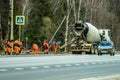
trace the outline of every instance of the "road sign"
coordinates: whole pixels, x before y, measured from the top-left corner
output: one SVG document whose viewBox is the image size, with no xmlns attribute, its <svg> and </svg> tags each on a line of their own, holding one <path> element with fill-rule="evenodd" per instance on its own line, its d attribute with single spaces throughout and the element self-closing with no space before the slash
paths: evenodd
<svg viewBox="0 0 120 80">
<path fill-rule="evenodd" d="M 25 16 L 16 16 L 16 25 L 24 25 L 25 23 Z"/>
</svg>

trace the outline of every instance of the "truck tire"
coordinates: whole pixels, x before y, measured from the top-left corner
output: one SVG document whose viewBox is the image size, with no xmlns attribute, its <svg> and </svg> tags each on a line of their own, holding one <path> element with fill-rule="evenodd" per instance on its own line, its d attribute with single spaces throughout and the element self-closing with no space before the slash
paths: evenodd
<svg viewBox="0 0 120 80">
<path fill-rule="evenodd" d="M 98 53 L 98 56 L 102 56 L 102 53 Z"/>
<path fill-rule="evenodd" d="M 114 53 L 110 53 L 110 56 L 114 56 L 115 54 Z"/>
<path fill-rule="evenodd" d="M 72 54 L 76 54 L 76 51 L 72 51 Z"/>
<path fill-rule="evenodd" d="M 83 52 L 77 51 L 72 51 L 72 54 L 81 54 Z"/>
</svg>

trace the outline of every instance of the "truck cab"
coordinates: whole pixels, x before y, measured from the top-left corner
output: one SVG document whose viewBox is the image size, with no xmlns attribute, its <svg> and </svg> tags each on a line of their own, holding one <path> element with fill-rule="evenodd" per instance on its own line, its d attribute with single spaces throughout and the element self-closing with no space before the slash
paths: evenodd
<svg viewBox="0 0 120 80">
<path fill-rule="evenodd" d="M 112 36 L 111 35 L 111 30 L 109 29 L 99 29 L 99 33 L 101 37 L 101 40 L 111 41 Z"/>
</svg>

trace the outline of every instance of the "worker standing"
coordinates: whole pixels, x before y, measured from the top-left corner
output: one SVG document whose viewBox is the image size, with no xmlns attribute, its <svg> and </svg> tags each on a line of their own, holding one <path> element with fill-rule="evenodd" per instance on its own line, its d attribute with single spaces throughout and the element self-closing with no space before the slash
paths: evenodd
<svg viewBox="0 0 120 80">
<path fill-rule="evenodd" d="M 6 44 L 7 47 L 6 48 L 5 55 L 7 52 L 9 56 L 10 54 L 12 50 L 11 51 L 12 43 L 12 42 L 8 40 Z"/>
<path fill-rule="evenodd" d="M 20 49 L 19 53 L 21 53 L 23 47 L 23 43 L 24 42 L 20 41 L 18 43 Z"/>
<path fill-rule="evenodd" d="M 48 54 L 50 46 L 49 45 L 48 41 L 46 40 L 45 39 L 43 44 L 44 54 Z"/>
<path fill-rule="evenodd" d="M 15 40 L 14 42 L 14 46 L 13 44 L 15 54 L 18 55 L 20 53 L 20 49 L 19 40 Z"/>
<path fill-rule="evenodd" d="M 58 48 L 58 44 L 57 41 L 55 42 L 53 48 L 54 46 L 54 53 L 56 54 Z"/>
<path fill-rule="evenodd" d="M 33 46 L 32 46 L 34 51 L 34 55 L 37 55 L 39 51 L 38 45 L 37 44 L 33 44 Z"/>
</svg>

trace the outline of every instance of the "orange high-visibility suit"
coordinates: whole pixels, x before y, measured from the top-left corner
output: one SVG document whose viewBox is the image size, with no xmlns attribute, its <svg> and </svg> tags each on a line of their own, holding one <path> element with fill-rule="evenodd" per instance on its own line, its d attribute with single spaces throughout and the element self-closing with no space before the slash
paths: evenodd
<svg viewBox="0 0 120 80">
<path fill-rule="evenodd" d="M 49 49 L 50 48 L 48 43 L 46 39 L 43 44 L 44 52 L 45 53 L 47 53 L 48 55 Z"/>
<path fill-rule="evenodd" d="M 6 51 L 9 55 L 10 54 L 12 50 L 11 48 L 12 46 L 12 42 L 8 41 L 7 40 L 7 44 Z"/>
<path fill-rule="evenodd" d="M 54 53 L 56 53 L 58 48 L 58 44 L 59 43 L 55 42 L 54 47 Z"/>
<path fill-rule="evenodd" d="M 7 47 L 6 50 L 10 55 L 11 52 L 12 51 L 10 47 Z"/>
<path fill-rule="evenodd" d="M 38 45 L 37 44 L 33 44 L 34 55 L 37 55 L 39 50 L 38 47 Z"/>
<path fill-rule="evenodd" d="M 21 49 L 23 45 L 22 41 L 18 41 L 18 45 L 19 45 Z"/>
<path fill-rule="evenodd" d="M 18 45 L 19 41 L 20 40 L 16 40 L 15 39 L 14 44 L 17 43 Z"/>
<path fill-rule="evenodd" d="M 19 54 L 20 50 L 20 45 L 18 44 L 19 42 L 19 40 L 15 40 L 14 43 L 14 52 L 17 54 Z"/>
<path fill-rule="evenodd" d="M 21 53 L 23 45 L 23 43 L 24 42 L 20 41 L 18 43 L 20 49 L 20 53 Z"/>
<path fill-rule="evenodd" d="M 17 54 L 19 54 L 20 50 L 21 49 L 17 46 L 14 46 L 14 52 Z"/>
</svg>

